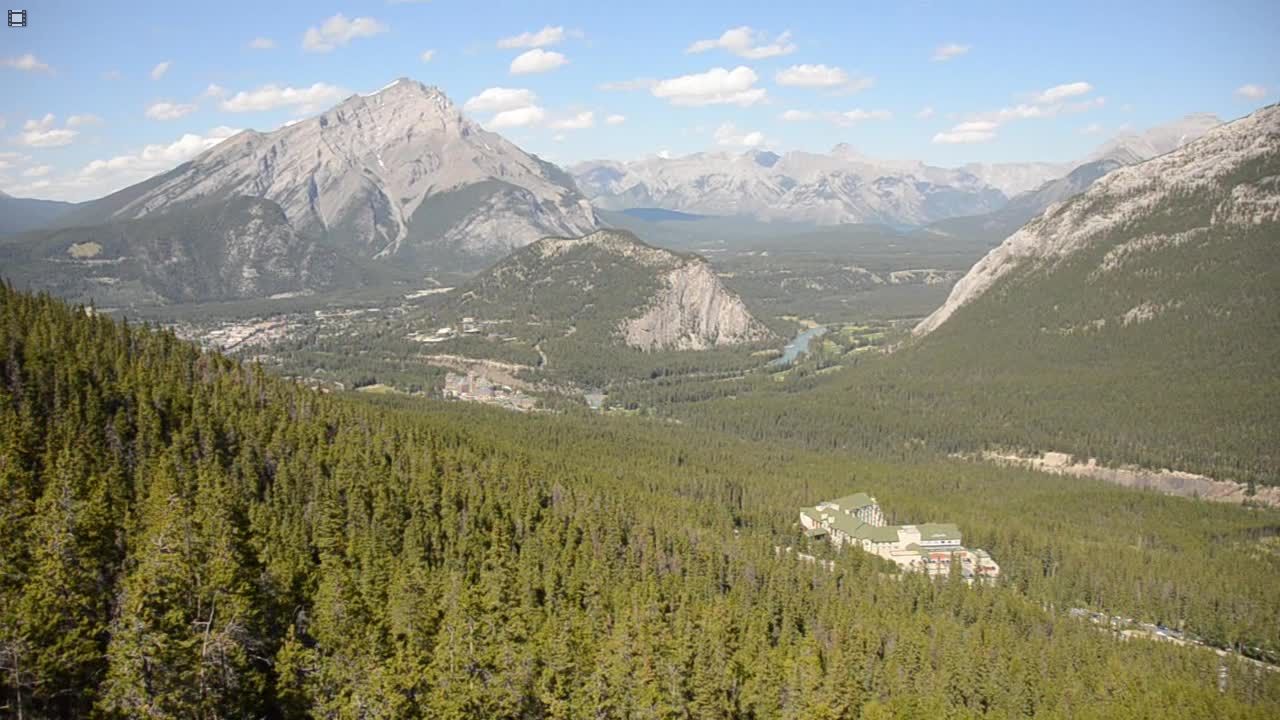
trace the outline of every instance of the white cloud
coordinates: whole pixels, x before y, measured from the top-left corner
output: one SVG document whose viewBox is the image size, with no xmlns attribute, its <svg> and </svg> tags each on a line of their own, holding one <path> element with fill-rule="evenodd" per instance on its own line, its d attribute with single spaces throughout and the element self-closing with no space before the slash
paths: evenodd
<svg viewBox="0 0 1280 720">
<path fill-rule="evenodd" d="M 41 61 L 33 54 L 28 53 L 23 55 L 11 58 L 7 58 L 0 62 L 0 65 L 14 69 L 30 72 L 51 72 L 51 67 L 47 64 Z"/>
<path fill-rule="evenodd" d="M 803 64 L 789 67 L 776 73 L 775 80 L 779 85 L 788 86 L 811 87 L 831 87 L 841 85 L 848 81 L 848 74 L 842 68 L 820 64 Z"/>
<path fill-rule="evenodd" d="M 491 87 L 464 102 L 464 110 L 471 113 L 491 112 L 496 113 L 483 125 L 490 129 L 531 126 L 541 124 L 547 116 L 545 110 L 536 104 L 537 100 L 536 94 L 529 90 L 497 87 Z"/>
<path fill-rule="evenodd" d="M 1063 114 L 1074 114 L 1105 106 L 1106 98 L 1101 96 L 1081 99 L 1073 102 L 1063 102 L 1071 98 L 1077 98 L 1093 91 L 1092 85 L 1085 82 L 1075 82 L 1052 87 L 1032 95 L 1032 103 L 1024 103 L 978 114 L 946 131 L 938 133 L 931 139 L 935 143 L 948 143 L 952 144 L 985 142 L 995 138 L 997 128 L 1008 122 L 1018 120 L 1053 118 Z"/>
<path fill-rule="evenodd" d="M 652 89 L 658 82 L 656 79 L 648 78 L 636 78 L 630 80 L 607 82 L 597 86 L 598 89 L 604 91 L 625 91 L 648 90 Z"/>
<path fill-rule="evenodd" d="M 150 72 L 150 77 L 154 80 L 159 80 L 168 72 L 172 65 L 172 61 L 163 61 L 154 66 Z"/>
<path fill-rule="evenodd" d="M 965 144 L 989 141 L 995 137 L 995 133 L 998 123 L 991 121 L 969 121 L 957 125 L 947 131 L 938 133 L 933 136 L 932 142 L 942 144 Z"/>
<path fill-rule="evenodd" d="M 761 59 L 786 55 L 796 51 L 796 46 L 790 42 L 790 32 L 785 32 L 779 35 L 770 43 L 766 33 L 755 31 L 747 25 L 727 30 L 717 39 L 699 40 L 686 49 L 686 53 L 699 53 L 718 48 L 723 49 L 741 57 L 752 59 Z"/>
<path fill-rule="evenodd" d="M 435 49 L 429 49 L 422 52 L 419 57 L 422 62 L 425 63 L 432 61 L 435 55 L 436 51 Z"/>
<path fill-rule="evenodd" d="M 116 156 L 108 159 L 93 160 L 79 169 L 55 178 L 45 177 L 15 190 L 28 194 L 37 194 L 43 198 L 77 201 L 100 197 L 175 167 L 236 134 L 239 130 L 227 127 L 215 127 L 205 135 L 185 134 L 170 144 L 147 145 L 135 153 Z"/>
<path fill-rule="evenodd" d="M 276 44 L 274 40 L 270 38 L 261 36 L 253 38 L 248 44 L 249 49 L 263 50 L 272 49 L 276 47 Z"/>
<path fill-rule="evenodd" d="M 1039 104 L 1046 104 L 1059 102 L 1068 98 L 1075 97 L 1090 93 L 1093 88 L 1089 83 L 1082 81 L 1057 85 L 1035 95 L 1035 102 Z"/>
<path fill-rule="evenodd" d="M 45 196 L 57 199 L 80 200 L 104 195 L 168 170 L 196 156 L 240 131 L 224 126 L 211 129 L 207 135 L 185 134 L 170 144 L 147 145 L 136 153 L 92 161 L 74 173 L 49 183 Z"/>
<path fill-rule="evenodd" d="M 669 159 L 672 157 L 672 153 L 666 149 L 662 149 L 657 152 L 656 155 L 658 158 L 665 159 Z"/>
<path fill-rule="evenodd" d="M 464 110 L 471 112 L 499 112 L 533 105 L 537 99 L 536 95 L 528 89 L 517 89 L 497 87 L 492 87 L 486 89 L 479 94 L 467 100 L 464 104 Z"/>
<path fill-rule="evenodd" d="M 1000 109 L 993 112 L 983 114 L 982 119 L 991 120 L 1003 123 L 1010 120 L 1051 118 L 1061 114 L 1070 114 L 1083 112 L 1104 106 L 1107 98 L 1101 96 L 1071 103 L 1064 103 L 1058 102 L 1047 104 L 1021 104 Z"/>
<path fill-rule="evenodd" d="M 594 113 L 591 111 L 583 111 L 571 117 L 555 121 L 550 124 L 550 128 L 567 130 L 576 129 L 586 129 L 594 126 Z"/>
<path fill-rule="evenodd" d="M 780 117 L 783 121 L 794 122 L 807 121 L 813 119 L 815 113 L 808 111 L 790 109 L 781 114 Z"/>
<path fill-rule="evenodd" d="M 167 102 L 158 102 L 149 106 L 146 110 L 145 114 L 149 119 L 165 121 L 178 119 L 190 114 L 196 110 L 197 106 L 193 104 L 183 104 Z"/>
<path fill-rule="evenodd" d="M 831 87 L 841 85 L 847 82 L 849 78 L 847 72 L 840 68 L 821 64 L 803 64 L 792 66 L 778 72 L 775 77 L 777 84 L 785 86 L 814 87 Z"/>
<path fill-rule="evenodd" d="M 46 114 L 43 118 L 36 120 L 29 120 L 24 124 L 22 133 L 15 139 L 17 143 L 31 147 L 45 148 L 65 146 L 73 142 L 79 132 L 72 129 L 56 127 L 56 120 L 54 114 Z"/>
<path fill-rule="evenodd" d="M 375 19 L 367 17 L 346 18 L 341 12 L 325 20 L 321 26 L 308 28 L 303 37 L 302 47 L 309 52 L 329 52 L 339 47 L 347 45 L 354 39 L 371 37 L 387 31 L 389 27 Z"/>
<path fill-rule="evenodd" d="M 553 140 L 556 142 L 562 142 L 566 139 L 566 135 L 562 133 L 559 133 L 553 136 Z"/>
<path fill-rule="evenodd" d="M 863 121 L 874 120 L 888 120 L 892 118 L 892 113 L 887 110 L 873 110 L 855 109 L 845 112 L 832 114 L 831 118 L 833 122 L 839 125 L 849 125 Z"/>
<path fill-rule="evenodd" d="M 536 125 L 542 122 L 545 117 L 545 111 L 541 107 L 534 105 L 503 111 L 494 115 L 489 122 L 484 124 L 491 129 L 496 129 Z"/>
<path fill-rule="evenodd" d="M 1080 129 L 1080 133 L 1086 135 L 1093 135 L 1101 133 L 1105 128 L 1099 123 L 1092 123 Z"/>
<path fill-rule="evenodd" d="M 547 72 L 558 68 L 568 63 L 567 58 L 562 53 L 535 48 L 519 55 L 510 63 L 510 73 L 515 74 L 529 74 Z"/>
<path fill-rule="evenodd" d="M 43 177 L 51 173 L 53 169 L 51 165 L 41 165 L 39 166 L 31 167 L 22 172 L 22 176 L 25 177 L 32 178 Z"/>
<path fill-rule="evenodd" d="M 931 106 L 925 106 L 914 115 L 918 119 L 928 119 L 934 116 L 935 112 L 934 108 Z"/>
<path fill-rule="evenodd" d="M 940 46 L 935 49 L 932 59 L 938 62 L 944 62 L 966 54 L 970 51 L 971 46 L 967 45 L 953 43 L 949 43 Z"/>
<path fill-rule="evenodd" d="M 201 95 L 204 98 L 219 98 L 223 97 L 227 94 L 227 90 L 223 87 L 217 84 L 209 84 Z"/>
<path fill-rule="evenodd" d="M 614 126 L 620 125 L 626 123 L 626 116 L 619 114 L 612 114 L 607 117 L 605 121 L 607 125 Z"/>
<path fill-rule="evenodd" d="M 556 45 L 563 41 L 565 34 L 565 29 L 561 26 L 547 26 L 536 32 L 527 32 L 514 36 L 503 38 L 498 41 L 497 46 L 504 49 L 521 48 L 535 48 Z"/>
<path fill-rule="evenodd" d="M 1265 87 L 1257 84 L 1245 84 L 1235 90 L 1235 94 L 1239 97 L 1251 100 L 1263 100 L 1267 95 L 1267 91 Z"/>
<path fill-rule="evenodd" d="M 0 171 L 14 167 L 15 163 L 20 164 L 27 162 L 31 157 L 15 152 L 0 152 Z"/>
<path fill-rule="evenodd" d="M 230 112 L 255 112 L 271 110 L 283 107 L 297 107 L 300 112 L 312 112 L 325 108 L 345 96 L 346 91 L 338 87 L 324 83 L 317 82 L 309 87 L 300 88 L 282 87 L 272 84 L 266 85 L 251 91 L 241 91 L 219 104 L 222 110 Z"/>
<path fill-rule="evenodd" d="M 100 125 L 104 121 L 99 116 L 92 114 L 80 114 L 68 116 L 65 125 L 72 128 L 91 125 Z"/>
<path fill-rule="evenodd" d="M 766 90 L 753 87 L 758 78 L 755 72 L 746 66 L 739 66 L 731 71 L 718 67 L 704 73 L 687 75 L 661 81 L 650 90 L 654 96 L 666 99 L 673 105 L 694 106 L 717 104 L 735 104 L 741 106 L 752 105 L 766 98 Z"/>
<path fill-rule="evenodd" d="M 852 94 L 872 87 L 875 83 L 874 78 L 860 75 L 852 76 L 840 67 L 817 64 L 802 64 L 789 67 L 776 73 L 775 80 L 779 85 L 786 86 L 835 89 L 840 94 Z"/>
<path fill-rule="evenodd" d="M 756 131 L 740 132 L 733 123 L 727 122 L 722 124 L 714 131 L 713 136 L 717 145 L 740 147 L 756 147 L 761 145 L 766 141 L 763 133 Z"/>
</svg>

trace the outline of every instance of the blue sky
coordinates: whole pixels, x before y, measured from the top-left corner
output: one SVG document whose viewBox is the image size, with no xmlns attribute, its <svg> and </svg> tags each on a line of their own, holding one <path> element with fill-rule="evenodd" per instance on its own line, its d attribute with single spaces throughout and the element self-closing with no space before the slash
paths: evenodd
<svg viewBox="0 0 1280 720">
<path fill-rule="evenodd" d="M 650 2 L 636 3 L 430 0 L 426 2 L 51 2 L 12 0 L 30 11 L 28 29 L 0 28 L 0 189 L 15 195 L 81 200 L 112 191 L 179 163 L 239 128 L 269 130 L 405 75 L 440 87 L 461 106 L 472 98 L 470 115 L 528 149 L 556 162 L 754 147 L 824 151 L 842 141 L 873 157 L 920 159 L 935 164 L 1074 159 L 1123 129 L 1141 129 L 1194 112 L 1211 112 L 1229 120 L 1276 100 L 1280 84 L 1280 2 L 1057 3 L 1053 8 L 1025 2 Z"/>
</svg>

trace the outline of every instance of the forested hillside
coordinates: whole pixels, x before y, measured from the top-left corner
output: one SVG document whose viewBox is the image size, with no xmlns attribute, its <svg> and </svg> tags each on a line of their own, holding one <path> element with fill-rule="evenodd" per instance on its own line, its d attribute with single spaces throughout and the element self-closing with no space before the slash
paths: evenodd
<svg viewBox="0 0 1280 720">
<path fill-rule="evenodd" d="M 1271 718 L 1280 712 L 1280 674 L 1203 649 L 1117 639 L 1062 612 L 1071 601 L 1183 622 L 1224 640 L 1275 647 L 1277 514 L 1195 504 L 1089 484 L 1085 493 L 1029 473 L 923 460 L 889 465 L 753 445 L 707 433 L 693 439 L 665 424 L 519 416 L 406 401 L 367 404 L 317 393 L 154 332 L 0 286 L 0 692 L 0 713 L 16 717 L 740 717 L 751 718 L 1018 717 Z M 944 513 L 997 555 L 1009 580 L 991 588 L 897 576 L 859 552 L 838 555 L 833 571 L 775 554 L 774 544 L 802 542 L 792 525 L 796 506 L 836 491 L 866 488 L 909 518 Z"/>
</svg>

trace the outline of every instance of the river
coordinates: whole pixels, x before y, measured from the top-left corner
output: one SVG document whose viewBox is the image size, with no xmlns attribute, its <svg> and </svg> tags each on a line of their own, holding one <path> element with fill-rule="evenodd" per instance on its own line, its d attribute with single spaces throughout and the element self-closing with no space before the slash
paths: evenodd
<svg viewBox="0 0 1280 720">
<path fill-rule="evenodd" d="M 790 366 L 800 354 L 807 352 L 811 341 L 815 338 L 820 337 L 827 332 L 827 328 L 823 326 L 815 326 L 801 332 L 789 343 L 784 348 L 782 356 L 773 360 L 770 364 L 776 366 Z"/>
</svg>

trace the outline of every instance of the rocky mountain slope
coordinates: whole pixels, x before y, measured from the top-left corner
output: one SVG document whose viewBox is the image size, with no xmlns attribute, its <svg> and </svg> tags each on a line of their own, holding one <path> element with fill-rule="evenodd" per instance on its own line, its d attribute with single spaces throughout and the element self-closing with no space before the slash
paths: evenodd
<svg viewBox="0 0 1280 720">
<path fill-rule="evenodd" d="M 917 326 L 916 334 L 926 334 L 944 323 L 960 308 L 976 300 L 1007 276 L 1049 273 L 1066 264 L 1092 259 L 1085 285 L 1100 283 L 1192 247 L 1228 251 L 1243 238 L 1266 228 L 1273 232 L 1280 217 L 1280 179 L 1270 173 L 1280 161 L 1280 112 L 1274 105 L 1233 123 L 1215 127 L 1199 140 L 1141 164 L 1112 171 L 1080 195 L 1037 218 L 994 249 L 957 283 L 946 303 Z M 1149 302 L 1144 300 L 1133 317 L 1142 317 Z M 1168 287 L 1161 293 L 1176 301 L 1176 294 Z M 1088 318 L 1106 323 L 1108 318 Z"/>
<path fill-rule="evenodd" d="M 736 295 L 726 290 L 702 258 L 648 246 L 627 231 L 607 230 L 575 238 L 546 238 L 517 251 L 455 292 L 454 313 L 502 325 L 515 336 L 573 337 L 580 341 L 596 340 L 608 344 L 621 344 L 646 350 L 687 350 L 739 344 L 771 339 L 771 332 L 756 320 Z"/>
<path fill-rule="evenodd" d="M 994 245 L 1055 204 L 1069 199 L 1085 191 L 1097 180 L 1115 169 L 1147 160 L 1176 149 L 1199 138 L 1222 121 L 1214 115 L 1202 113 L 1187 116 L 1171 123 L 1155 127 L 1141 133 L 1125 133 L 1102 145 L 1084 162 L 1073 167 L 1067 163 L 1061 177 L 1054 176 L 1030 190 L 1012 196 L 1007 204 L 992 212 L 977 216 L 950 218 L 930 224 L 924 231 L 942 236 L 989 242 Z"/>
<path fill-rule="evenodd" d="M 648 158 L 633 162 L 594 161 L 577 165 L 570 169 L 580 188 L 602 209 L 654 207 L 700 214 L 746 216 L 768 221 L 780 220 L 826 224 L 877 222 L 894 225 L 921 224 L 947 217 L 979 214 L 1002 206 L 1006 196 L 967 171 L 934 167 L 912 162 L 898 163 L 867 158 L 840 144 L 828 154 L 792 152 L 701 153 L 679 158 Z"/>
<path fill-rule="evenodd" d="M 295 230 L 307 237 L 322 238 L 361 257 L 453 261 L 492 258 L 551 234 L 582 234 L 598 226 L 592 209 L 563 172 L 471 121 L 439 90 L 402 77 L 374 94 L 353 96 L 326 112 L 270 132 L 243 131 L 168 173 L 95 202 L 72 218 L 77 224 L 136 219 L 190 205 L 215 202 L 239 195 L 265 198 L 279 204 Z"/>
<path fill-rule="evenodd" d="M 332 249 L 296 233 L 278 204 L 258 198 L 235 197 L 223 202 L 206 204 L 176 212 L 152 214 L 139 219 L 18 235 L 0 242 L 0 263 L 6 276 L 19 284 L 41 288 L 60 296 L 83 301 L 93 300 L 100 306 L 163 304 L 251 298 L 326 289 L 353 271 Z"/>
</svg>

